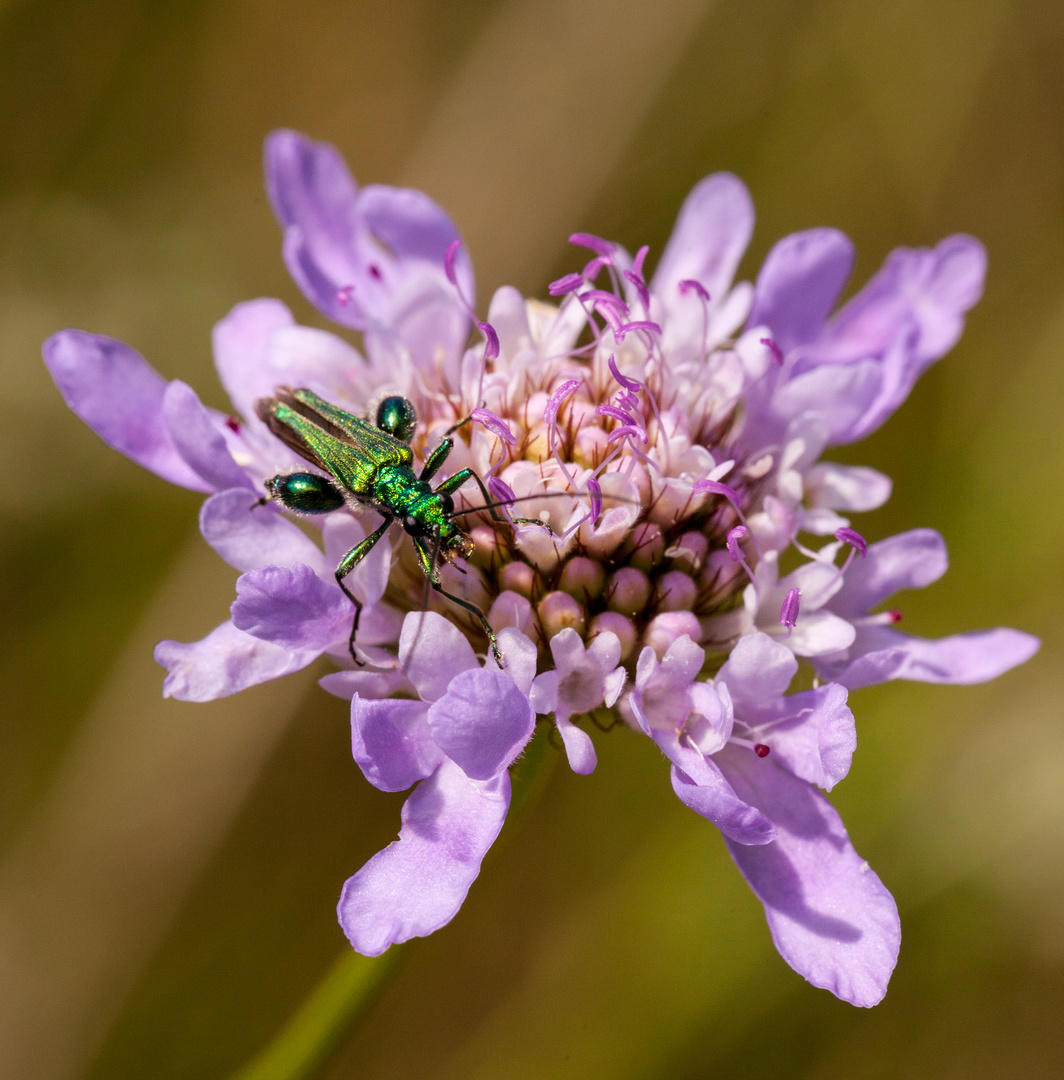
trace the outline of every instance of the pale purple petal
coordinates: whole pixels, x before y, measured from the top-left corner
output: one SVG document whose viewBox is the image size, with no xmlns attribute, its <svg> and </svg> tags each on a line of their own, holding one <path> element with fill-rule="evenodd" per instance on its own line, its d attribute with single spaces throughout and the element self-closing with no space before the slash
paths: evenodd
<svg viewBox="0 0 1064 1080">
<path fill-rule="evenodd" d="M 237 304 L 214 328 L 212 338 L 215 362 L 219 377 L 236 410 L 248 421 L 255 416 L 254 403 L 259 398 L 271 394 L 278 384 L 306 385 L 297 379 L 277 377 L 268 363 L 271 340 L 277 332 L 295 325 L 294 317 L 284 304 L 275 299 L 258 299 Z"/>
<path fill-rule="evenodd" d="M 697 784 L 680 768 L 674 764 L 670 771 L 673 790 L 684 804 L 717 826 L 723 834 L 741 845 L 758 845 L 770 843 L 776 838 L 776 828 L 760 811 L 741 800 L 711 758 L 707 759 L 704 774 Z"/>
<path fill-rule="evenodd" d="M 813 657 L 831 654 L 849 648 L 856 638 L 855 627 L 848 621 L 827 611 L 817 611 L 801 617 L 787 641 L 788 648 L 797 656 Z"/>
<path fill-rule="evenodd" d="M 758 706 L 771 703 L 785 692 L 798 668 L 798 663 L 790 649 L 765 634 L 758 632 L 742 636 L 732 650 L 728 659 L 718 672 L 717 681 L 726 684 L 738 711 L 748 704 Z"/>
<path fill-rule="evenodd" d="M 246 571 L 267 565 L 290 567 L 296 563 L 305 563 L 319 573 L 326 573 L 326 565 L 321 553 L 308 536 L 270 504 L 259 506 L 253 495 L 242 487 L 216 493 L 205 501 L 200 512 L 200 531 L 206 541 L 228 564 L 241 571 Z"/>
<path fill-rule="evenodd" d="M 231 606 L 233 624 L 240 630 L 262 640 L 293 650 L 323 650 L 348 633 L 354 608 L 337 586 L 320 578 L 310 567 L 297 562 L 292 568 L 264 566 L 241 575 L 236 584 L 237 598 Z"/>
<path fill-rule="evenodd" d="M 758 711 L 758 722 L 751 732 L 750 737 L 769 746 L 771 753 L 797 776 L 828 791 L 848 774 L 856 744 L 856 732 L 853 714 L 847 705 L 847 693 L 845 687 L 832 683 L 815 689 L 786 696 L 769 708 Z"/>
<path fill-rule="evenodd" d="M 241 487 L 253 491 L 254 485 L 243 469 L 233 459 L 222 433 L 215 425 L 193 389 L 183 382 L 176 380 L 167 385 L 162 404 L 163 418 L 177 451 L 193 471 L 215 490 L 223 490 Z"/>
<path fill-rule="evenodd" d="M 559 715 L 556 719 L 556 725 L 564 745 L 569 765 L 572 771 L 580 775 L 590 775 L 597 766 L 597 755 L 592 741 L 588 733 L 575 725 L 568 719 Z"/>
<path fill-rule="evenodd" d="M 500 650 L 503 654 L 506 663 L 505 674 L 518 688 L 521 692 L 528 696 L 536 676 L 537 660 L 537 649 L 535 644 L 528 636 L 515 626 L 504 626 L 498 632 L 497 637 Z M 489 653 L 485 664 L 490 668 L 497 669 L 493 656 Z"/>
<path fill-rule="evenodd" d="M 752 233 L 754 217 L 752 200 L 743 182 L 730 173 L 718 173 L 706 177 L 695 186 L 684 202 L 651 284 L 651 290 L 670 304 L 679 299 L 679 283 L 685 279 L 696 280 L 718 301 L 723 297 L 729 286 Z"/>
<path fill-rule="evenodd" d="M 184 701 L 203 702 L 230 695 L 257 684 L 271 680 L 304 668 L 320 655 L 320 650 L 293 651 L 241 632 L 229 621 L 217 627 L 205 638 L 193 643 L 184 643 L 168 640 L 161 641 L 154 649 L 154 660 L 168 671 L 163 686 L 163 695 Z"/>
<path fill-rule="evenodd" d="M 881 1001 L 897 959 L 901 928 L 895 902 L 878 877 L 854 849 L 834 808 L 813 786 L 794 776 L 770 756 L 762 758 L 731 745 L 715 758 L 738 796 L 761 809 L 779 830 L 776 841 L 758 848 L 727 841 L 729 850 L 747 881 L 763 903 L 773 939 L 783 959 L 809 981 L 856 1005 L 868 1007 Z"/>
<path fill-rule="evenodd" d="M 768 326 L 783 353 L 812 340 L 818 335 L 835 304 L 852 270 L 854 255 L 853 243 L 841 232 L 828 228 L 817 228 L 785 237 L 775 245 L 766 259 L 756 283 L 754 305 L 747 322 L 748 327 Z"/>
<path fill-rule="evenodd" d="M 356 693 L 367 699 L 382 699 L 401 694 L 412 695 L 416 692 L 402 671 L 395 667 L 382 670 L 362 668 L 332 672 L 319 679 L 319 685 L 329 693 L 344 700 L 350 701 Z M 360 639 L 360 651 L 372 653 L 372 650 L 364 650 Z"/>
<path fill-rule="evenodd" d="M 884 504 L 890 497 L 892 486 L 890 478 L 874 469 L 858 466 L 848 466 L 822 461 L 806 472 L 805 485 L 814 506 L 846 511 L 864 512 L 876 509 Z"/>
<path fill-rule="evenodd" d="M 880 392 L 883 381 L 882 363 L 870 360 L 848 365 L 824 365 L 798 375 L 777 389 L 772 399 L 771 408 L 775 424 L 766 431 L 758 426 L 748 436 L 756 441 L 780 436 L 792 420 L 804 413 L 817 414 L 824 422 L 827 429 L 827 441 L 833 444 L 852 440 L 854 431 L 868 413 Z"/>
<path fill-rule="evenodd" d="M 391 541 L 386 533 L 345 579 L 345 584 L 365 605 L 376 605 L 381 600 L 387 588 L 391 567 Z M 361 522 L 346 513 L 335 513 L 327 516 L 322 527 L 326 564 L 330 573 L 334 573 L 342 558 L 366 537 L 366 531 Z"/>
<path fill-rule="evenodd" d="M 213 488 L 186 463 L 177 450 L 163 417 L 162 410 L 167 383 L 134 349 L 118 340 L 78 330 L 64 330 L 50 337 L 43 346 L 44 360 L 66 403 L 103 441 L 138 464 L 171 482 L 196 491 L 209 491 Z"/>
<path fill-rule="evenodd" d="M 508 772 L 482 784 L 471 780 L 455 765 L 445 761 L 431 778 L 422 782 L 404 804 L 399 839 L 371 858 L 362 869 L 345 883 L 338 907 L 338 918 L 355 951 L 371 956 L 379 955 L 392 944 L 430 934 L 448 923 L 457 913 L 480 869 L 481 861 L 502 827 L 510 801 L 510 784 Z"/>
<path fill-rule="evenodd" d="M 514 761 L 534 733 L 535 714 L 526 695 L 502 672 L 485 669 L 471 669 L 458 674 L 450 681 L 446 694 L 432 704 L 428 713 L 428 724 L 436 743 L 473 780 L 487 780 L 497 775 Z"/>
<path fill-rule="evenodd" d="M 948 563 L 945 542 L 939 533 L 930 529 L 915 529 L 869 545 L 864 560 L 856 560 L 847 570 L 843 586 L 830 603 L 832 610 L 845 617 L 861 617 L 901 589 L 923 588 L 937 580 L 945 573 Z"/>
<path fill-rule="evenodd" d="M 1030 659 L 1040 648 L 1039 639 L 1014 629 L 1004 628 L 961 634 L 934 640 L 912 637 L 886 627 L 876 627 L 868 637 L 878 645 L 877 651 L 901 652 L 906 660 L 891 676 L 915 681 L 967 685 L 981 683 L 993 679 Z M 854 678 L 862 672 L 859 668 L 852 676 L 850 667 L 842 672 L 840 679 L 847 685 L 853 685 Z"/>
<path fill-rule="evenodd" d="M 353 757 L 370 783 L 383 791 L 400 791 L 431 775 L 444 759 L 432 738 L 426 718 L 427 708 L 424 702 L 409 700 L 366 700 L 356 693 L 351 702 L 352 748 Z"/>
<path fill-rule="evenodd" d="M 405 617 L 399 641 L 399 654 L 400 666 L 425 701 L 435 701 L 446 693 L 450 682 L 458 673 L 478 667 L 472 646 L 460 630 L 441 615 L 434 612 L 411 612 Z"/>
</svg>

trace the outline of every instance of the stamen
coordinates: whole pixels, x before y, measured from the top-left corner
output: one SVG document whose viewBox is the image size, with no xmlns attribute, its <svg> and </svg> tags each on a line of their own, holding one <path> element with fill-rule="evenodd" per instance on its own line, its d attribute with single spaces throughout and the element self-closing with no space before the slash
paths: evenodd
<svg viewBox="0 0 1064 1080">
<path fill-rule="evenodd" d="M 591 505 L 590 509 L 591 513 L 590 521 L 592 525 L 597 521 L 602 511 L 602 493 L 601 488 L 597 480 L 592 476 L 587 479 L 586 485 L 590 495 Z"/>
<path fill-rule="evenodd" d="M 643 266 L 647 255 L 649 251 L 649 245 L 643 245 L 637 252 L 633 261 L 632 272 L 642 278 L 643 274 Z"/>
<path fill-rule="evenodd" d="M 477 324 L 479 330 L 484 334 L 486 339 L 484 357 L 485 362 L 491 361 L 497 358 L 500 354 L 500 344 L 498 336 L 495 330 L 491 324 L 486 322 L 482 322 Z"/>
<path fill-rule="evenodd" d="M 615 356 L 612 352 L 608 359 L 608 366 L 614 378 L 624 389 L 633 393 L 641 392 L 644 388 L 644 384 L 637 380 L 622 374 L 616 363 Z"/>
<path fill-rule="evenodd" d="M 476 408 L 471 411 L 470 415 L 473 420 L 479 423 L 509 445 L 512 448 L 516 448 L 517 440 L 508 425 L 492 411 L 485 408 Z"/>
<path fill-rule="evenodd" d="M 550 395 L 544 411 L 544 418 L 548 431 L 548 443 L 550 451 L 553 455 L 556 437 L 557 417 L 558 410 L 566 399 L 578 389 L 581 384 L 579 380 L 570 379 L 560 384 Z"/>
<path fill-rule="evenodd" d="M 623 341 L 628 333 L 634 333 L 642 332 L 652 335 L 656 335 L 660 336 L 662 333 L 661 327 L 655 322 L 643 320 L 645 321 L 635 321 L 626 323 L 614 329 L 614 334 L 618 341 Z M 653 344 L 648 339 L 648 345 Z"/>
<path fill-rule="evenodd" d="M 611 257 L 615 249 L 615 245 L 608 241 L 589 233 L 578 232 L 570 235 L 569 242 L 575 245 L 587 248 L 600 256 Z"/>
<path fill-rule="evenodd" d="M 551 283 L 548 287 L 548 291 L 551 296 L 559 296 L 568 294 L 573 292 L 585 283 L 582 275 L 575 273 L 569 273 Z"/>
<path fill-rule="evenodd" d="M 455 239 L 448 246 L 444 255 L 444 266 L 446 277 L 453 287 L 457 290 L 459 289 L 455 268 L 455 262 L 457 254 L 462 245 L 461 239 Z"/>
<path fill-rule="evenodd" d="M 679 288 L 681 295 L 686 295 L 692 291 L 696 293 L 703 302 L 708 304 L 711 299 L 710 295 L 701 283 L 693 279 L 686 279 L 679 282 Z"/>
<path fill-rule="evenodd" d="M 765 744 L 756 743 L 753 748 L 755 754 L 760 758 L 764 758 L 768 756 L 770 752 L 770 747 Z"/>
<path fill-rule="evenodd" d="M 516 502 L 517 496 L 507 483 L 497 476 L 492 476 L 487 481 L 488 490 L 497 501 L 502 504 Z"/>
<path fill-rule="evenodd" d="M 801 594 L 799 588 L 792 588 L 787 592 L 780 611 L 779 624 L 787 627 L 787 636 L 789 637 L 796 624 L 799 612 Z"/>
<path fill-rule="evenodd" d="M 781 368 L 784 364 L 784 354 L 780 346 L 770 337 L 760 339 L 760 343 L 768 348 L 772 356 L 774 362 Z"/>
<path fill-rule="evenodd" d="M 867 542 L 860 534 L 851 528 L 843 527 L 835 531 L 834 535 L 836 539 L 851 546 L 863 559 L 867 551 Z"/>
<path fill-rule="evenodd" d="M 235 434 L 239 434 L 241 429 L 241 425 L 238 418 L 230 414 L 226 416 L 225 421 L 224 421 L 227 428 Z"/>
<path fill-rule="evenodd" d="M 737 543 L 747 535 L 748 530 L 745 526 L 739 525 L 729 531 L 726 538 L 726 546 L 728 554 L 732 561 L 738 564 L 745 563 L 745 557 Z"/>
</svg>

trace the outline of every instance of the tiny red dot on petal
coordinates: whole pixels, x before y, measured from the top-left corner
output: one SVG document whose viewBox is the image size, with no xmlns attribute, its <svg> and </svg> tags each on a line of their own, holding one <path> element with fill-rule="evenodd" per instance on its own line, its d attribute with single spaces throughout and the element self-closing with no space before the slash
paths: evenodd
<svg viewBox="0 0 1064 1080">
<path fill-rule="evenodd" d="M 239 434 L 240 430 L 240 421 L 234 415 L 228 415 L 225 420 L 226 426 L 234 433 Z"/>
<path fill-rule="evenodd" d="M 756 755 L 761 758 L 768 756 L 770 752 L 770 747 L 764 744 L 758 743 L 753 748 Z"/>
<path fill-rule="evenodd" d="M 902 617 L 902 612 L 897 609 L 891 609 L 888 613 L 889 619 L 891 623 L 896 623 L 901 621 Z"/>
</svg>

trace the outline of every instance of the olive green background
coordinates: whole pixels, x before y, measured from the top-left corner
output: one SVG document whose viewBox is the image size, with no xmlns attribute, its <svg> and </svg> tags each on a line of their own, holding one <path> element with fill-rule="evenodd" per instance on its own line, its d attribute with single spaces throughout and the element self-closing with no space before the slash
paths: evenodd
<svg viewBox="0 0 1064 1080">
<path fill-rule="evenodd" d="M 211 405 L 226 407 L 210 363 L 210 327 L 240 299 L 279 295 L 304 322 L 324 325 L 287 279 L 260 175 L 262 136 L 282 124 L 337 143 L 360 181 L 420 185 L 451 211 L 472 249 L 483 315 L 491 289 L 506 280 L 534 293 L 581 260 L 564 238 L 578 227 L 659 252 L 686 191 L 706 172 L 731 168 L 751 186 L 759 218 L 745 276 L 783 233 L 824 223 L 842 228 L 858 243 L 857 284 L 898 244 L 931 244 L 954 230 L 975 233 L 990 249 L 988 288 L 958 347 L 926 376 L 888 427 L 837 457 L 880 467 L 896 479 L 889 506 L 854 523 L 871 539 L 923 524 L 947 535 L 953 567 L 937 586 L 900 599 L 907 629 L 930 636 L 1006 623 L 1043 636 L 1043 652 L 1028 666 L 982 688 L 889 685 L 853 695 L 860 744 L 851 774 L 833 795 L 857 845 L 899 900 L 904 933 L 901 958 L 885 1003 L 859 1011 L 807 985 L 775 955 L 763 917 L 712 828 L 673 799 L 661 755 L 625 730 L 596 738 L 601 764 L 591 779 L 556 768 L 542 800 L 487 863 L 451 926 L 416 945 L 328 1071 L 329 1078 L 951 1078 L 1064 1076 L 1064 739 L 1061 646 L 1064 438 L 1064 8 L 1050 0 L 540 0 L 221 2 L 162 0 L 0 1 L 0 360 L 4 372 L 0 802 L 0 1073 L 6 1078 L 224 1078 L 264 1044 L 344 946 L 332 911 L 343 879 L 396 833 L 401 798 L 370 789 L 349 757 L 346 708 L 313 685 L 317 670 L 207 706 L 163 702 L 150 647 L 163 636 L 192 640 L 225 618 L 234 576 L 195 535 L 198 496 L 171 488 L 106 448 L 64 408 L 39 359 L 40 341 L 59 327 L 78 326 L 129 340 L 166 376 L 186 379 Z"/>
</svg>

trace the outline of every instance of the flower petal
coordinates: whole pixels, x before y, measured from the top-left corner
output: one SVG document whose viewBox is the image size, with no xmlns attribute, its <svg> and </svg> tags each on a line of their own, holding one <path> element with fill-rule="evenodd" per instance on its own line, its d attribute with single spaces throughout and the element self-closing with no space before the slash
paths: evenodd
<svg viewBox="0 0 1064 1080">
<path fill-rule="evenodd" d="M 556 716 L 556 725 L 563 742 L 571 770 L 580 775 L 590 775 L 597 766 L 597 757 L 593 743 L 588 733 L 575 725 L 566 717 Z"/>
<path fill-rule="evenodd" d="M 116 339 L 72 329 L 59 332 L 48 339 L 43 346 L 44 360 L 66 403 L 103 441 L 138 464 L 171 482 L 196 491 L 209 491 L 213 488 L 186 463 L 179 453 L 163 418 L 162 407 L 167 384 L 134 349 Z"/>
<path fill-rule="evenodd" d="M 425 701 L 435 701 L 446 693 L 452 678 L 459 673 L 478 666 L 472 646 L 459 629 L 437 612 L 409 612 L 404 620 L 399 642 L 399 656 L 400 666 Z"/>
<path fill-rule="evenodd" d="M 780 699 L 772 708 L 759 712 L 757 724 L 752 735 L 769 746 L 772 754 L 797 776 L 828 791 L 848 773 L 857 741 L 853 714 L 847 705 L 847 691 L 843 686 L 832 683 L 812 690 L 800 692 Z"/>
<path fill-rule="evenodd" d="M 280 330 L 294 325 L 294 319 L 288 308 L 276 299 L 257 299 L 238 304 L 214 327 L 212 337 L 215 364 L 222 384 L 238 412 L 248 421 L 255 417 L 254 404 L 257 398 L 270 394 L 278 383 L 290 383 L 289 379 L 277 378 L 268 365 L 269 346 L 273 335 Z"/>
<path fill-rule="evenodd" d="M 775 842 L 758 848 L 727 841 L 730 853 L 765 908 L 772 937 L 783 959 L 808 981 L 853 1004 L 868 1007 L 881 1001 L 897 959 L 900 942 L 900 925 L 895 901 L 877 876 L 854 849 L 836 811 L 814 787 L 793 775 L 770 757 L 763 759 L 730 745 L 716 759 L 739 797 L 760 808 L 779 830 Z"/>
<path fill-rule="evenodd" d="M 651 286 L 651 291 L 660 295 L 671 309 L 680 301 L 679 284 L 685 280 L 697 280 L 710 295 L 713 304 L 722 301 L 752 234 L 754 218 L 753 204 L 746 186 L 734 175 L 723 172 L 707 176 L 692 189 L 681 208 L 673 231 L 659 262 Z"/>
<path fill-rule="evenodd" d="M 860 617 L 901 589 L 923 588 L 939 579 L 949 566 L 945 543 L 940 534 L 930 529 L 915 529 L 869 545 L 865 558 L 856 560 L 846 572 L 844 584 L 831 603 L 831 609 L 844 617 Z"/>
<path fill-rule="evenodd" d="M 429 727 L 438 746 L 473 780 L 487 780 L 501 772 L 517 757 L 534 732 L 535 714 L 526 695 L 501 671 L 479 668 L 461 672 L 450 681 L 445 695 L 431 705 L 428 715 Z"/>
<path fill-rule="evenodd" d="M 683 771 L 674 764 L 671 768 L 671 779 L 674 792 L 684 804 L 717 826 L 724 835 L 740 845 L 760 845 L 772 842 L 778 833 L 775 827 L 759 810 L 740 799 L 714 762 L 707 759 L 707 769 L 701 783 L 697 784 Z"/>
<path fill-rule="evenodd" d="M 424 702 L 408 700 L 368 700 L 355 693 L 351 703 L 352 747 L 353 757 L 370 783 L 384 791 L 400 791 L 431 775 L 444 759 L 432 738 L 426 718 L 427 708 Z"/>
<path fill-rule="evenodd" d="M 885 627 L 876 627 L 873 639 L 883 648 L 902 653 L 906 660 L 891 677 L 924 682 L 968 685 L 989 681 L 1031 658 L 1040 648 L 1039 639 L 1014 629 L 1003 628 L 963 634 L 932 640 L 909 636 Z M 846 679 L 849 673 L 847 668 L 842 677 Z"/>
<path fill-rule="evenodd" d="M 848 647 L 854 642 L 856 635 L 855 627 L 845 619 L 826 611 L 815 611 L 807 615 L 801 615 L 790 636 L 787 640 L 787 644 L 794 655 L 812 657 L 835 653 Z"/>
<path fill-rule="evenodd" d="M 274 679 L 304 668 L 320 655 L 320 650 L 293 651 L 246 634 L 227 622 L 217 627 L 205 638 L 191 644 L 164 639 L 154 649 L 154 660 L 168 671 L 163 686 L 163 695 L 184 701 L 203 702 L 230 695 L 257 684 Z"/>
<path fill-rule="evenodd" d="M 221 433 L 212 422 L 210 416 L 193 389 L 177 379 L 167 386 L 162 403 L 163 418 L 177 451 L 188 465 L 215 491 L 243 487 L 247 490 L 254 490 L 254 485 L 246 473 L 234 460 Z"/>
<path fill-rule="evenodd" d="M 852 271 L 854 252 L 853 243 L 841 232 L 828 228 L 817 228 L 788 236 L 777 243 L 767 257 L 756 282 L 754 306 L 747 321 L 749 327 L 764 326 L 769 328 L 775 341 L 785 353 L 814 339 L 820 332 Z"/>
<path fill-rule="evenodd" d="M 877 509 L 889 499 L 893 487 L 890 478 L 874 469 L 858 466 L 848 466 L 830 462 L 820 462 L 807 471 L 804 484 L 812 506 L 846 511 L 861 512 Z"/>
<path fill-rule="evenodd" d="M 304 563 L 319 573 L 326 573 L 326 564 L 319 549 L 295 524 L 288 520 L 272 505 L 259 506 L 245 488 L 234 488 L 214 495 L 205 501 L 200 512 L 200 531 L 206 541 L 228 564 L 241 571 L 246 571 L 267 565 L 290 567 L 296 563 Z"/>
<path fill-rule="evenodd" d="M 798 663 L 790 649 L 761 632 L 741 636 L 717 676 L 717 680 L 727 685 L 737 712 L 741 712 L 744 706 L 768 704 L 784 694 L 798 668 Z"/>
<path fill-rule="evenodd" d="M 337 586 L 318 577 L 311 568 L 300 562 L 291 567 L 263 566 L 241 575 L 236 584 L 237 598 L 231 606 L 233 624 L 240 630 L 262 640 L 293 650 L 323 650 L 348 633 L 353 607 Z"/>
<path fill-rule="evenodd" d="M 364 867 L 345 883 L 338 906 L 339 921 L 355 950 L 370 957 L 382 954 L 390 945 L 429 934 L 447 924 L 457 913 L 480 869 L 481 861 L 502 827 L 510 801 L 510 781 L 507 772 L 483 784 L 470 780 L 457 765 L 445 761 L 433 776 L 421 783 L 404 804 L 399 839 L 368 860 Z"/>
</svg>

